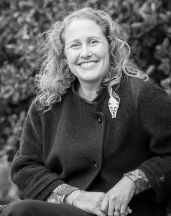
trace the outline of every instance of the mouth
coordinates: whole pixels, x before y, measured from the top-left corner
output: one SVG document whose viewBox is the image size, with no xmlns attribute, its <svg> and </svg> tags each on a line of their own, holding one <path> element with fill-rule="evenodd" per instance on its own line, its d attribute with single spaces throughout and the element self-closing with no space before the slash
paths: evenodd
<svg viewBox="0 0 171 216">
<path fill-rule="evenodd" d="M 91 61 L 87 62 L 83 62 L 78 65 L 83 69 L 89 69 L 93 67 L 97 64 L 97 61 Z"/>
</svg>

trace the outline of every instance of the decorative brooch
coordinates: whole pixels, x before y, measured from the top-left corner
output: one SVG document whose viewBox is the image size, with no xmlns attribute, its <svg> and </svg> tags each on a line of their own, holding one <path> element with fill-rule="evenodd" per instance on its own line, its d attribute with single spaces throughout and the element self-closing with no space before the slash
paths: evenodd
<svg viewBox="0 0 171 216">
<path fill-rule="evenodd" d="M 116 118 L 117 113 L 119 106 L 120 101 L 118 97 L 117 99 L 112 96 L 111 96 L 108 102 L 109 109 L 112 116 L 112 118 Z"/>
<path fill-rule="evenodd" d="M 119 85 L 115 88 L 114 92 L 112 86 L 109 86 L 109 95 L 110 97 L 108 103 L 109 110 L 111 114 L 112 118 L 116 118 L 117 113 L 119 106 L 120 102 L 120 98 L 119 97 L 116 93 L 116 91 L 119 86 Z"/>
</svg>

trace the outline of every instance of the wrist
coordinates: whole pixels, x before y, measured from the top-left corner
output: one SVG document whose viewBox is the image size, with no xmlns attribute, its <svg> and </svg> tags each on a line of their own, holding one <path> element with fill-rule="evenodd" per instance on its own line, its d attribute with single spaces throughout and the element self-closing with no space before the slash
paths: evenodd
<svg viewBox="0 0 171 216">
<path fill-rule="evenodd" d="M 151 186 L 147 178 L 143 172 L 139 169 L 135 169 L 137 170 L 134 170 L 130 172 L 124 174 L 124 175 L 122 176 L 127 177 L 135 183 L 135 194 L 137 194 L 144 191 L 145 190 L 149 189 Z"/>
<path fill-rule="evenodd" d="M 123 178 L 124 179 L 128 182 L 129 180 L 129 184 L 132 191 L 134 191 L 134 194 L 136 190 L 136 186 L 135 181 L 132 181 L 134 180 L 128 177 L 130 176 L 124 175 Z"/>
<path fill-rule="evenodd" d="M 135 181 L 131 178 L 128 177 L 130 176 L 125 175 L 124 174 L 123 179 L 126 179 L 124 180 L 128 182 L 129 180 L 129 184 L 132 190 L 134 190 L 135 193 L 136 187 Z"/>
<path fill-rule="evenodd" d="M 53 190 L 52 194 L 48 197 L 47 201 L 50 202 L 59 203 L 57 204 L 65 203 L 65 200 L 68 195 L 77 190 L 79 189 L 77 188 L 66 184 L 62 184 L 60 185 L 56 188 Z"/>
<path fill-rule="evenodd" d="M 82 191 L 78 189 L 78 190 L 73 191 L 73 192 L 65 197 L 64 203 L 71 205 L 74 205 L 74 203 L 77 199 L 81 192 Z"/>
</svg>

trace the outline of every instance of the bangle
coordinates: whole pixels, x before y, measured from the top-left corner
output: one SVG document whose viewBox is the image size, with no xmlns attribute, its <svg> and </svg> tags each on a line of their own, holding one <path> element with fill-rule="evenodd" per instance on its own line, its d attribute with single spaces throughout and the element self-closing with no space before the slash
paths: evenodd
<svg viewBox="0 0 171 216">
<path fill-rule="evenodd" d="M 124 174 L 123 176 L 126 176 L 132 180 L 135 184 L 135 194 L 139 194 L 139 193 L 144 191 L 150 188 L 151 188 L 150 182 L 149 181 L 146 176 L 144 172 L 139 169 L 137 169 L 135 170 Z"/>
<path fill-rule="evenodd" d="M 47 201 L 50 202 L 59 203 L 57 204 L 65 203 L 65 199 L 67 195 L 71 194 L 74 191 L 79 189 L 77 188 L 66 184 L 62 184 L 60 185 L 53 190 L 52 194 L 48 197 Z"/>
<path fill-rule="evenodd" d="M 134 185 L 137 179 L 132 177 L 132 176 L 126 173 L 127 174 L 122 175 L 128 177 L 130 180 L 134 182 Z"/>
<path fill-rule="evenodd" d="M 81 192 L 81 190 L 78 190 L 73 199 L 71 203 L 72 207 L 74 205 L 74 201 L 77 199 Z"/>
</svg>

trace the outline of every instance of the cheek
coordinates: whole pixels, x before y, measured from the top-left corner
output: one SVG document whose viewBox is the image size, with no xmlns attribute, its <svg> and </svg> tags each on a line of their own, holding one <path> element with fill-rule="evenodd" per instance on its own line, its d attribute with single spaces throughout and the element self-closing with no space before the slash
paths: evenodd
<svg viewBox="0 0 171 216">
<path fill-rule="evenodd" d="M 110 58 L 109 49 L 107 49 L 105 53 L 106 62 L 109 64 Z"/>
<path fill-rule="evenodd" d="M 103 56 L 102 57 L 105 63 L 105 64 L 109 64 L 109 53 L 106 49 L 106 52 L 103 52 Z"/>
<path fill-rule="evenodd" d="M 71 52 L 67 52 L 66 55 L 65 54 L 68 64 L 72 64 L 76 61 L 76 57 L 75 53 Z"/>
<path fill-rule="evenodd" d="M 100 57 L 106 60 L 109 58 L 109 50 L 108 46 L 102 46 L 98 48 L 97 52 L 98 52 Z"/>
</svg>

